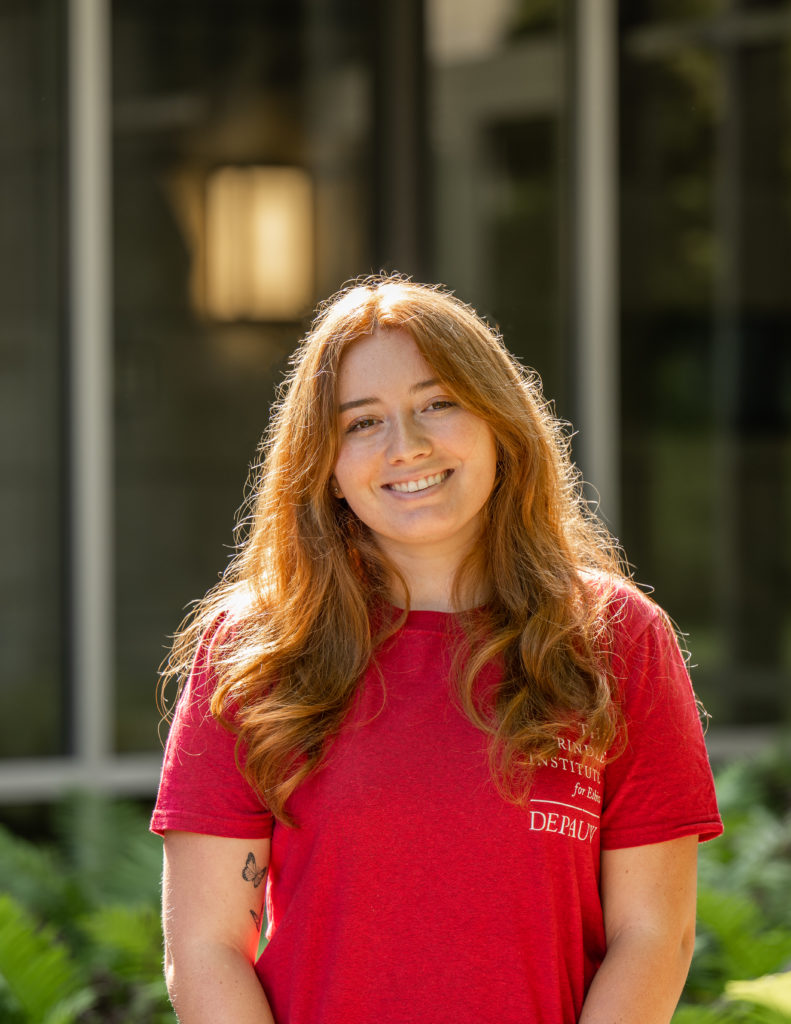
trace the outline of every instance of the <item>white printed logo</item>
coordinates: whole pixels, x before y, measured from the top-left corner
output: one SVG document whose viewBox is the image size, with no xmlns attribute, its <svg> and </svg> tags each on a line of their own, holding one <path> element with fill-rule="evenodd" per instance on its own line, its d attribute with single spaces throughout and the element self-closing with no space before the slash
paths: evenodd
<svg viewBox="0 0 791 1024">
<path fill-rule="evenodd" d="M 561 737 L 558 743 L 563 754 L 535 761 L 540 769 L 536 776 L 536 796 L 530 798 L 530 830 L 557 834 L 582 842 L 592 843 L 599 829 L 599 812 L 602 796 L 604 758 L 592 755 L 588 747 Z M 558 783 L 562 780 L 566 785 L 566 793 L 558 792 Z M 550 792 L 557 793 L 557 799 L 550 798 Z M 542 779 L 549 785 L 541 786 Z"/>
</svg>

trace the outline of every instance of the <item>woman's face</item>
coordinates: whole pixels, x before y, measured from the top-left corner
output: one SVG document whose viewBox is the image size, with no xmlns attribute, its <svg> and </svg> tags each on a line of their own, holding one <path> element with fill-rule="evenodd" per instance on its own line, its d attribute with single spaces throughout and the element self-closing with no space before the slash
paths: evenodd
<svg viewBox="0 0 791 1024">
<path fill-rule="evenodd" d="M 495 436 L 487 423 L 458 404 L 452 392 L 425 361 L 410 334 L 404 330 L 380 330 L 351 344 L 341 359 L 338 381 L 338 419 L 339 453 L 333 474 L 341 493 L 354 513 L 370 528 L 381 550 L 399 565 L 405 556 L 423 555 L 446 559 L 453 570 L 479 538 L 481 512 L 494 487 L 497 458 Z"/>
</svg>

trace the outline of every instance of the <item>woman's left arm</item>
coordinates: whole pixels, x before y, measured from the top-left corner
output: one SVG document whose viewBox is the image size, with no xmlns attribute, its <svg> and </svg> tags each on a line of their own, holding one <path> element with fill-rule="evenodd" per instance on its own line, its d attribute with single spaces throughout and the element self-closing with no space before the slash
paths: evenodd
<svg viewBox="0 0 791 1024">
<path fill-rule="evenodd" d="M 607 945 L 607 953 L 591 985 L 579 1021 L 583 1024 L 669 1024 L 688 973 L 694 946 L 697 875 L 697 836 L 689 836 L 658 844 L 603 851 L 601 857 L 601 887 Z"/>
</svg>

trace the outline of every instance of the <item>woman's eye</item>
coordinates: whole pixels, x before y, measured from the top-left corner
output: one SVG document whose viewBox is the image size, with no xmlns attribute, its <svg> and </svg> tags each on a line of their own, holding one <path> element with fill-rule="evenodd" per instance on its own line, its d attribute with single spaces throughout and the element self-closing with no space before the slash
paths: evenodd
<svg viewBox="0 0 791 1024">
<path fill-rule="evenodd" d="M 453 407 L 455 403 L 447 399 L 435 399 L 426 407 L 430 410 L 442 410 Z"/>
<path fill-rule="evenodd" d="M 356 420 L 349 424 L 345 431 L 347 434 L 364 430 L 374 425 L 377 421 L 372 417 L 363 417 Z"/>
</svg>

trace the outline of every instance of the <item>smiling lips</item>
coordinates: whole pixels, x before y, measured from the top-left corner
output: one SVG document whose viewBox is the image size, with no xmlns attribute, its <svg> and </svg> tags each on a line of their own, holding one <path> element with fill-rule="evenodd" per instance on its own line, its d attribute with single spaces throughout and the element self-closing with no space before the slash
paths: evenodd
<svg viewBox="0 0 791 1024">
<path fill-rule="evenodd" d="M 385 488 L 401 493 L 410 493 L 423 490 L 441 483 L 452 473 L 452 470 L 446 470 L 439 473 L 408 482 L 387 484 Z"/>
</svg>

